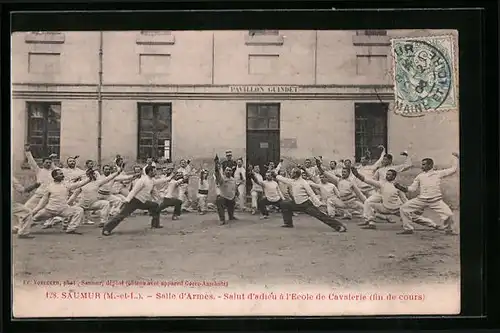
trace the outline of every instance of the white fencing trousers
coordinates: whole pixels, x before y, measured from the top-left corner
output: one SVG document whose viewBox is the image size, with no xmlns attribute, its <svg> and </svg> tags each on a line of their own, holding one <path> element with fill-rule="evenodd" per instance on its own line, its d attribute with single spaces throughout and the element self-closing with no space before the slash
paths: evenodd
<svg viewBox="0 0 500 333">
<path fill-rule="evenodd" d="M 26 235 L 30 233 L 31 226 L 33 222 L 31 210 L 24 205 L 17 203 L 13 203 L 12 208 L 12 216 L 16 223 L 14 224 L 13 229 L 17 231 L 18 236 Z"/>
<path fill-rule="evenodd" d="M 385 215 L 394 215 L 399 216 L 400 214 L 400 209 L 399 207 L 394 209 L 389 209 L 386 207 L 381 203 L 374 202 L 370 202 L 367 200 L 364 204 L 363 216 L 364 218 L 370 225 L 374 225 L 375 223 L 376 218 L 378 214 Z"/>
<path fill-rule="evenodd" d="M 337 212 L 337 209 L 340 208 L 345 208 L 345 206 L 343 202 L 336 196 L 331 196 L 326 200 L 327 214 L 331 217 L 335 217 Z"/>
<path fill-rule="evenodd" d="M 364 202 L 366 203 L 367 202 L 381 203 L 383 199 L 381 193 L 378 191 L 372 191 L 372 195 L 366 198 L 368 199 Z"/>
<path fill-rule="evenodd" d="M 32 210 L 36 207 L 43 197 L 45 193 L 45 191 L 41 190 L 36 192 L 28 199 L 28 201 L 23 205 L 26 207 L 30 210 Z M 55 223 L 60 221 L 60 219 L 52 220 L 54 219 L 50 218 L 45 221 L 43 225 L 45 226 L 54 225 Z M 35 221 L 33 222 L 37 222 L 39 221 Z"/>
<path fill-rule="evenodd" d="M 34 222 L 51 219 L 55 217 L 59 217 L 63 219 L 68 219 L 69 221 L 66 232 L 70 232 L 75 230 L 81 225 L 83 220 L 84 212 L 83 208 L 76 206 L 69 206 L 68 206 L 60 210 L 56 211 L 44 209 L 40 210 L 33 218 Z"/>
<path fill-rule="evenodd" d="M 35 192 L 27 201 L 24 205 L 29 209 L 32 210 L 35 208 L 43 197 L 44 196 L 44 192 L 40 191 L 41 192 Z"/>
<path fill-rule="evenodd" d="M 92 203 L 93 204 L 87 205 L 79 204 L 80 207 L 84 209 L 84 211 L 97 211 L 100 217 L 100 223 L 104 225 L 107 221 L 109 217 L 111 207 L 111 203 L 109 201 L 103 200 L 98 200 Z"/>
<path fill-rule="evenodd" d="M 242 210 L 245 208 L 246 204 L 246 187 L 244 183 L 243 183 L 239 185 L 238 185 L 237 189 L 238 193 L 238 205 L 241 210 Z"/>
<path fill-rule="evenodd" d="M 408 201 L 401 206 L 400 211 L 404 230 L 415 230 L 411 224 L 412 222 L 427 226 L 434 228 L 436 227 L 436 223 L 429 219 L 421 216 L 425 208 L 428 208 L 434 211 L 439 215 L 440 219 L 446 223 L 444 227 L 448 230 L 452 229 L 453 220 L 449 217 L 453 217 L 453 213 L 447 204 L 442 200 L 428 200 L 417 197 Z"/>
<path fill-rule="evenodd" d="M 257 209 L 258 207 L 258 201 L 262 198 L 263 194 L 264 193 L 260 191 L 256 191 L 252 190 L 251 193 L 251 205 L 252 209 Z"/>
<path fill-rule="evenodd" d="M 207 199 L 208 195 L 204 194 L 202 194 L 198 193 L 197 195 L 198 203 L 198 207 L 200 212 L 206 212 L 207 210 Z"/>
<path fill-rule="evenodd" d="M 109 202 L 110 204 L 110 214 L 113 215 L 117 214 L 120 210 L 121 209 L 123 204 L 125 203 L 126 197 L 120 194 L 111 194 L 107 195 L 100 195 L 98 196 L 98 200 L 104 200 Z"/>
<path fill-rule="evenodd" d="M 190 207 L 191 203 L 188 192 L 188 184 L 184 184 L 186 183 L 183 184 L 179 186 L 179 198 L 182 202 L 182 209 L 186 210 L 187 209 Z"/>
<path fill-rule="evenodd" d="M 351 211 L 362 212 L 364 207 L 363 203 L 357 198 L 355 198 L 345 201 L 343 201 L 344 206 L 345 206 L 344 210 L 347 214 L 348 211 Z"/>
</svg>

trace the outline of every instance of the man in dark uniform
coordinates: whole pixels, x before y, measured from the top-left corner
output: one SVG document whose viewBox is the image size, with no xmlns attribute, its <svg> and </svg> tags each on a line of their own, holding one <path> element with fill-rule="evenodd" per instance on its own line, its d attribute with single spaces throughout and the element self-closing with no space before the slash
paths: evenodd
<svg viewBox="0 0 500 333">
<path fill-rule="evenodd" d="M 232 173 L 233 178 L 237 167 L 237 163 L 232 157 L 232 152 L 231 150 L 227 150 L 226 153 L 226 160 L 222 162 L 222 169 L 223 171 L 227 169 L 225 168 L 230 168 Z"/>
</svg>

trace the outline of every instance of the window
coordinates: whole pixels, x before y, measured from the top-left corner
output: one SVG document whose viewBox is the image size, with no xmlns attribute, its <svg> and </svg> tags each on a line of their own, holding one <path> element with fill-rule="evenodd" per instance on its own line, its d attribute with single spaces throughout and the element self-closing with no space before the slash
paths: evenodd
<svg viewBox="0 0 500 333">
<path fill-rule="evenodd" d="M 59 156 L 60 154 L 60 133 L 61 129 L 60 125 L 61 115 L 61 104 L 56 102 L 28 102 L 27 105 L 28 116 L 27 133 L 27 142 L 31 147 L 32 154 L 37 159 L 48 156 L 53 153 Z"/>
<path fill-rule="evenodd" d="M 355 103 L 355 158 L 358 163 L 362 156 L 366 156 L 368 151 L 373 162 L 380 157 L 380 149 L 376 148 L 380 145 L 384 145 L 387 150 L 387 117 L 388 103 Z"/>
<path fill-rule="evenodd" d="M 279 30 L 249 30 L 249 35 L 252 36 L 258 36 L 267 35 L 278 36 L 279 34 Z"/>
<path fill-rule="evenodd" d="M 358 35 L 373 36 L 387 36 L 387 30 L 357 30 L 356 34 Z"/>
<path fill-rule="evenodd" d="M 155 104 L 138 103 L 138 127 L 138 160 L 144 162 L 148 157 L 157 158 L 162 157 L 168 159 L 172 159 L 171 152 L 172 145 L 171 138 L 172 132 L 171 103 L 165 104 Z"/>
<path fill-rule="evenodd" d="M 247 106 L 247 130 L 279 130 L 280 126 L 279 121 L 279 112 L 280 104 L 264 104 L 249 103 Z"/>
<path fill-rule="evenodd" d="M 54 74 L 60 72 L 60 53 L 31 53 L 31 51 L 28 55 L 28 72 L 38 74 Z"/>
<path fill-rule="evenodd" d="M 278 64 L 279 59 L 279 55 L 249 55 L 248 62 L 248 74 L 268 74 L 273 72 Z"/>
</svg>

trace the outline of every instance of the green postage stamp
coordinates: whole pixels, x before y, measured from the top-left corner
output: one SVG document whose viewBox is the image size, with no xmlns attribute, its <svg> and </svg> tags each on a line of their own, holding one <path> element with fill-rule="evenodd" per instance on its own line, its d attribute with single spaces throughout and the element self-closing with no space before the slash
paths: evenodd
<svg viewBox="0 0 500 333">
<path fill-rule="evenodd" d="M 395 112 L 402 115 L 420 115 L 424 113 L 435 111 L 449 111 L 458 109 L 458 68 L 456 50 L 455 36 L 447 35 L 445 36 L 437 36 L 414 38 L 399 38 L 391 40 L 393 63 L 393 73 L 395 100 Z"/>
</svg>

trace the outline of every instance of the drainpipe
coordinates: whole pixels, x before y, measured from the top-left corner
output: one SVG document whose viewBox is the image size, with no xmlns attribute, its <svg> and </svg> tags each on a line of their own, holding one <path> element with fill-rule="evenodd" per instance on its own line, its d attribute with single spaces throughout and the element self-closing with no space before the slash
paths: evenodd
<svg viewBox="0 0 500 333">
<path fill-rule="evenodd" d="M 103 73 L 103 33 L 104 32 L 100 31 L 99 49 L 99 67 L 98 76 L 99 78 L 97 90 L 98 114 L 98 131 L 97 152 L 97 161 L 100 167 L 102 160 L 102 95 Z"/>
</svg>

